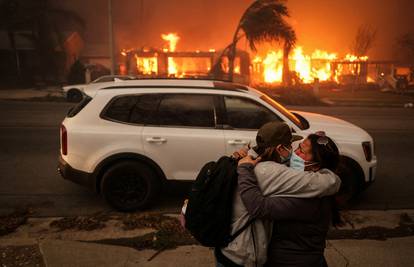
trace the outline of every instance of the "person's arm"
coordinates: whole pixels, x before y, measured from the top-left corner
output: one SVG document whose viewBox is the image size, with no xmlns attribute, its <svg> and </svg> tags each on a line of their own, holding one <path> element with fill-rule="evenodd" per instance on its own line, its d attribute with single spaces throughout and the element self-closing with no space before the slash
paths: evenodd
<svg viewBox="0 0 414 267">
<path fill-rule="evenodd" d="M 305 198 L 321 197 L 335 194 L 339 189 L 341 182 L 338 176 L 329 170 L 323 169 L 317 172 L 295 170 L 286 166 L 273 162 L 265 162 L 258 165 L 254 170 L 254 171 L 258 178 L 260 186 L 265 196 L 279 196 Z M 252 160 L 247 157 L 238 162 L 250 163 L 254 164 Z"/>
<path fill-rule="evenodd" d="M 253 171 L 254 164 L 240 164 L 237 170 L 239 175 L 239 191 L 243 202 L 248 212 L 252 217 L 257 218 L 275 220 L 289 220 L 312 221 L 319 217 L 320 208 L 320 199 L 315 198 L 311 199 L 303 199 L 291 197 L 264 197 L 257 183 L 255 175 Z"/>
</svg>

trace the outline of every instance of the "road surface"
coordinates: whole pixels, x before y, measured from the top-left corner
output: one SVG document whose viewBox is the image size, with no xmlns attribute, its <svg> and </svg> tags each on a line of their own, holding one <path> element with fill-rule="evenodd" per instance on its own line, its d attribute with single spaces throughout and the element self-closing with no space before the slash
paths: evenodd
<svg viewBox="0 0 414 267">
<path fill-rule="evenodd" d="M 48 102 L 0 101 L 0 214 L 9 212 L 16 208 L 29 207 L 38 216 L 63 216 L 89 214 L 110 209 L 100 197 L 77 185 L 62 179 L 57 173 L 56 169 L 59 146 L 59 126 L 67 111 L 73 104 L 66 103 Z M 359 209 L 399 209 L 414 208 L 414 169 L 411 165 L 414 158 L 414 109 L 393 108 L 341 107 L 311 107 L 290 107 L 293 109 L 330 115 L 347 120 L 365 129 L 375 138 L 375 148 L 379 163 L 376 182 L 363 193 L 354 208 Z M 176 212 L 189 185 L 180 184 L 167 191 L 175 193 L 165 194 L 159 203 L 151 209 Z"/>
</svg>

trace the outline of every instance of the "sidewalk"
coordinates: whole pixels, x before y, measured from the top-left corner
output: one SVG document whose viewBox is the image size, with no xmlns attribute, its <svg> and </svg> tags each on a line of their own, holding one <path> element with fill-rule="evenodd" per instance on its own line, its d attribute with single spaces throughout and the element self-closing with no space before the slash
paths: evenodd
<svg viewBox="0 0 414 267">
<path fill-rule="evenodd" d="M 14 232 L 0 237 L 0 266 L 46 266 L 50 267 L 65 266 L 148 266 L 214 266 L 214 257 L 211 249 L 200 246 L 193 242 L 174 240 L 162 240 L 163 246 L 172 245 L 164 250 L 150 247 L 163 237 L 153 233 L 165 232 L 167 228 L 178 234 L 170 238 L 184 238 L 185 233 L 177 233 L 177 215 L 141 214 L 132 214 L 98 215 L 86 218 L 30 218 Z M 346 225 L 336 231 L 339 232 L 330 236 L 325 253 L 329 266 L 333 267 L 340 266 L 414 266 L 414 209 L 403 211 L 351 211 L 344 214 Z M 405 226 L 405 232 L 394 230 Z M 360 235 L 360 233 L 365 231 L 366 235 Z"/>
<path fill-rule="evenodd" d="M 152 250 L 144 250 L 140 251 L 130 248 L 73 241 L 51 240 L 45 240 L 40 242 L 37 246 L 42 256 L 44 266 L 52 267 L 69 266 L 80 266 L 89 267 L 99 266 L 103 267 L 126 266 L 138 266 L 159 267 L 178 266 L 182 267 L 211 266 L 215 266 L 213 254 L 211 249 L 199 246 L 183 246 L 173 250 L 164 251 L 154 257 L 156 251 Z M 414 237 L 407 237 L 405 238 L 398 238 L 385 241 L 359 240 L 346 240 L 328 241 L 325 256 L 330 267 L 361 266 L 367 267 L 372 266 L 378 267 L 403 266 L 413 266 L 414 262 L 414 256 L 412 253 L 414 246 Z"/>
<path fill-rule="evenodd" d="M 392 92 L 385 89 L 381 90 L 376 89 L 370 90 L 362 90 L 360 91 L 356 90 L 353 92 L 349 90 L 345 90 L 333 89 L 329 90 L 325 89 L 320 92 L 320 97 L 323 102 L 329 105 L 349 107 L 355 106 L 376 107 L 385 107 L 414 108 L 414 96 L 413 91 L 408 92 L 403 95 Z"/>
<path fill-rule="evenodd" d="M 47 87 L 49 88 L 35 89 L 1 89 L 0 92 L 0 99 L 3 100 L 24 100 L 37 99 L 60 98 L 64 100 L 63 92 L 61 88 L 59 87 Z"/>
</svg>

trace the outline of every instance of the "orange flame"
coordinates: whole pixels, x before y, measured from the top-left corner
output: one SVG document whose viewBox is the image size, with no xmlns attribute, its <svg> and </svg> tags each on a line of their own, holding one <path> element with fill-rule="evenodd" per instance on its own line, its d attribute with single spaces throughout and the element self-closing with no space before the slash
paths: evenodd
<svg viewBox="0 0 414 267">
<path fill-rule="evenodd" d="M 171 52 L 175 52 L 178 41 L 181 38 L 175 33 L 169 33 L 167 34 L 163 34 L 161 35 L 162 39 L 168 42 L 169 44 L 169 50 L 165 51 L 165 48 L 164 50 L 165 52 L 169 51 Z M 175 62 L 173 57 L 168 57 L 168 74 L 171 76 L 176 76 L 178 72 L 176 63 Z"/>
<path fill-rule="evenodd" d="M 138 71 L 145 75 L 152 75 L 158 73 L 157 57 L 139 57 L 136 55 L 135 55 L 137 67 Z"/>
<path fill-rule="evenodd" d="M 283 64 L 281 60 L 283 56 L 282 52 L 280 49 L 278 52 L 272 51 L 267 54 L 265 58 L 262 62 L 264 69 L 263 75 L 265 83 L 272 83 L 280 81 L 282 81 L 282 76 Z"/>
<path fill-rule="evenodd" d="M 336 71 L 332 71 L 331 63 L 338 60 L 337 54 L 320 50 L 316 50 L 310 55 L 305 55 L 302 47 L 297 46 L 289 56 L 289 65 L 291 70 L 295 72 L 298 78 L 304 83 L 310 83 L 317 79 L 320 81 L 326 81 L 333 80 L 338 81 L 338 76 L 345 72 L 345 68 L 340 65 Z M 283 53 L 280 49 L 276 51 L 272 50 L 268 51 L 265 57 L 256 56 L 253 61 L 253 72 L 258 73 L 263 73 L 263 81 L 266 83 L 278 83 L 282 82 L 283 62 Z M 357 61 L 364 61 L 368 60 L 368 56 L 361 57 L 357 57 L 348 53 L 343 60 L 352 62 Z M 356 73 L 356 68 L 353 63 L 349 68 L 352 69 L 351 73 Z M 263 68 L 263 72 L 261 66 L 261 64 Z"/>
</svg>

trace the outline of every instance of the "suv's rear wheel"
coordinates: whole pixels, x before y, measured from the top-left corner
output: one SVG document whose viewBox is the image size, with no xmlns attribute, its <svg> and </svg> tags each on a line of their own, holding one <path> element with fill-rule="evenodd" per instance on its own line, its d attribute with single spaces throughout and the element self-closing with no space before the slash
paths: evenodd
<svg viewBox="0 0 414 267">
<path fill-rule="evenodd" d="M 106 171 L 102 179 L 101 187 L 101 191 L 107 203 L 117 210 L 122 211 L 133 211 L 147 207 L 154 199 L 159 191 L 160 183 L 157 177 L 151 168 L 142 163 L 134 161 L 126 161 L 115 164 Z"/>
</svg>

